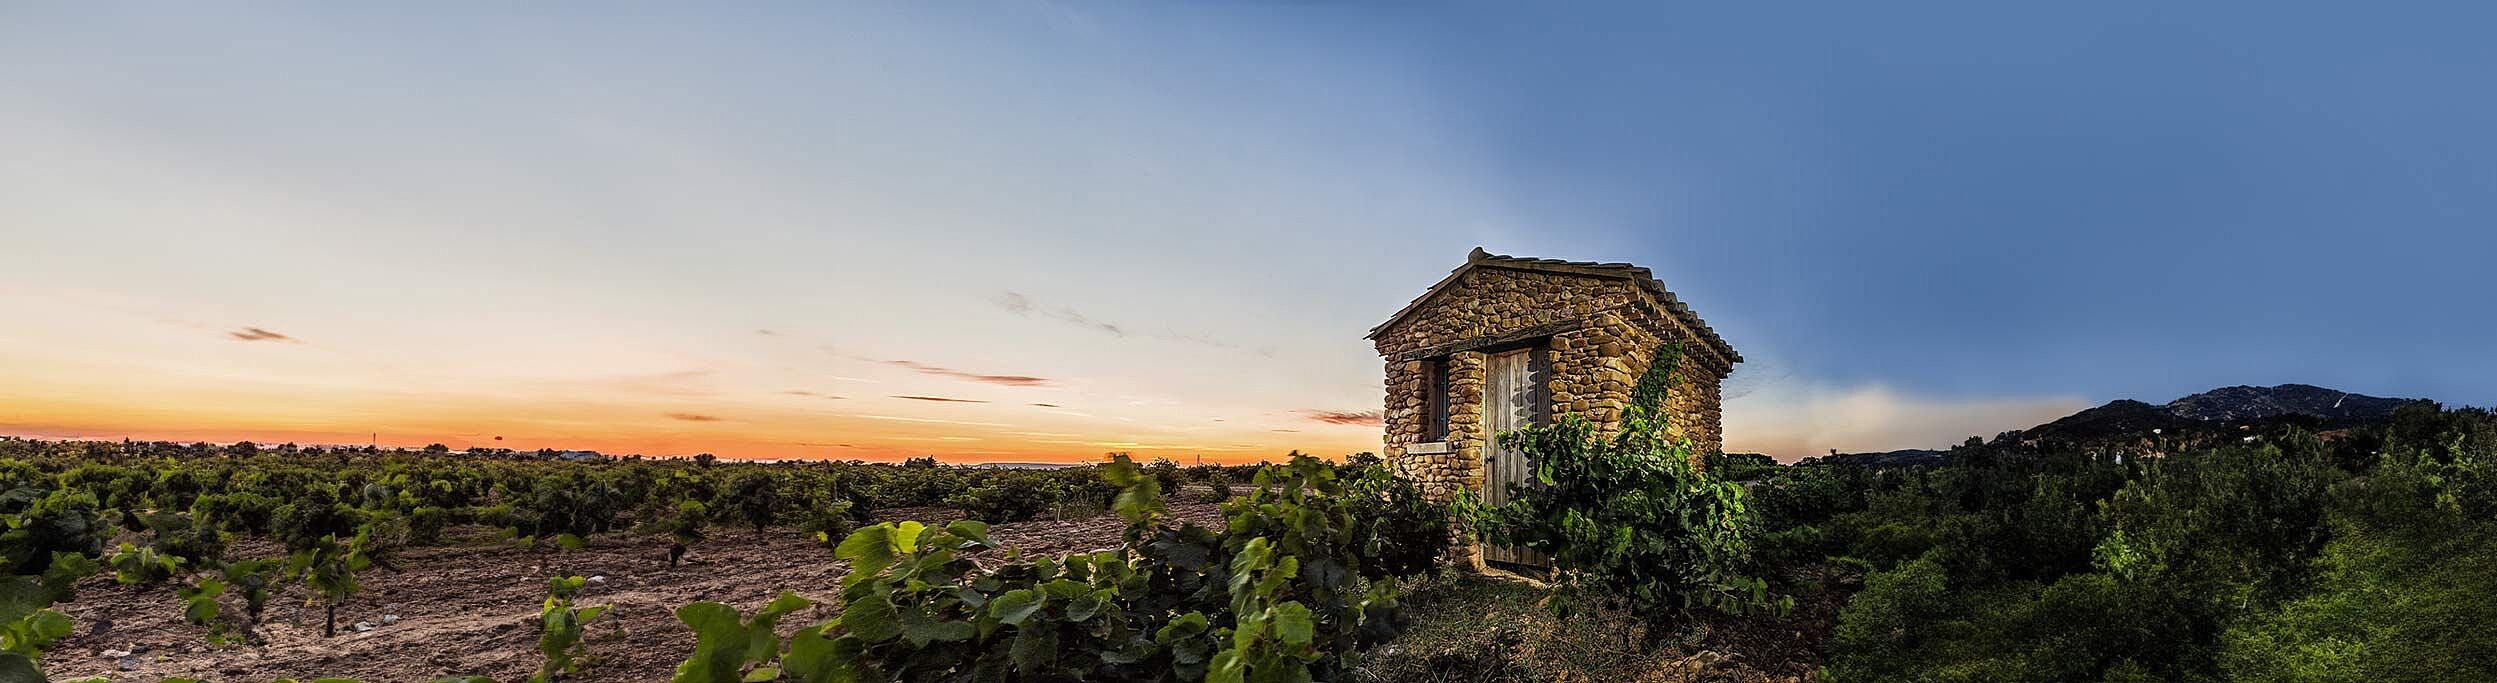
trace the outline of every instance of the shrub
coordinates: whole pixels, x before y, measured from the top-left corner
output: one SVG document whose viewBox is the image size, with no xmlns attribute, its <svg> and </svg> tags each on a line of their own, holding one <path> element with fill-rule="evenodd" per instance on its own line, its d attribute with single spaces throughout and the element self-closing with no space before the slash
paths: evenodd
<svg viewBox="0 0 2497 683">
<path fill-rule="evenodd" d="M 1144 469 L 1159 486 L 1162 495 L 1166 498 L 1176 494 L 1182 487 L 1186 480 L 1178 463 L 1170 458 L 1156 458 Z"/>
<path fill-rule="evenodd" d="M 992 548 L 986 525 L 965 519 L 937 529 L 910 522 L 869 526 L 846 538 L 835 554 L 853 565 L 843 580 L 843 612 L 832 622 L 798 631 L 784 651 L 746 658 L 759 664 L 768 659 L 802 680 L 1069 679 L 1108 680 L 1333 680 L 1347 677 L 1359 650 L 1393 636 L 1398 618 L 1392 584 L 1381 582 L 1361 591 L 1356 578 L 1362 568 L 1346 493 L 1327 464 L 1302 456 L 1289 465 L 1260 472 L 1256 493 L 1226 506 L 1227 529 L 1220 533 L 1192 525 L 1169 526 L 1164 519 L 1160 482 L 1123 457 L 1104 467 L 1103 476 L 1124 490 L 1115 508 L 1130 524 L 1123 549 L 1057 559 L 1017 560 L 983 571 L 966 556 Z M 726 634 L 734 612 L 708 617 Z M 712 663 L 706 670 L 735 669 Z"/>
<path fill-rule="evenodd" d="M 1557 573 L 1557 609 L 1592 603 L 1626 606 L 1647 621 L 1649 638 L 1662 637 L 1665 625 L 1701 608 L 1736 613 L 1791 606 L 1791 597 L 1771 602 L 1765 581 L 1744 574 L 1758 523 L 1743 486 L 1693 469 L 1687 442 L 1668 442 L 1662 405 L 1678 359 L 1678 346 L 1662 348 L 1635 390 L 1619 436 L 1599 441 L 1583 416 L 1567 415 L 1555 425 L 1530 427 L 1498 435 L 1503 445 L 1524 454 L 1536 467 L 1535 486 L 1512 486 L 1511 503 L 1474 514 L 1486 541 L 1532 549 L 1550 555 Z"/>
<path fill-rule="evenodd" d="M 960 511 L 968 518 L 993 523 L 1006 523 L 1028 520 L 1049 509 L 1053 501 L 1040 478 L 1028 476 L 995 477 L 989 483 L 946 497 L 945 504 Z"/>
<path fill-rule="evenodd" d="M 0 570 L 0 574 L 26 576 L 45 574 L 62 556 L 76 556 L 82 561 L 101 554 L 111 528 L 103 521 L 94 495 L 63 489 L 45 494 L 7 521 L 7 530 L 0 533 Z"/>
<path fill-rule="evenodd" d="M 371 565 L 370 559 L 356 541 L 341 542 L 334 536 L 322 536 L 309 547 L 290 556 L 286 571 L 289 576 L 300 579 L 324 608 L 324 637 L 335 637 L 336 609 L 361 588 L 357 575 Z"/>
<path fill-rule="evenodd" d="M 669 534 L 671 542 L 668 559 L 670 568 L 677 567 L 691 547 L 705 540 L 708 523 L 708 509 L 698 501 L 689 499 L 678 502 L 674 514 L 660 521 L 659 530 Z"/>
<path fill-rule="evenodd" d="M 583 577 L 573 576 L 549 579 L 548 596 L 543 603 L 540 619 L 541 636 L 537 647 L 545 659 L 539 670 L 530 680 L 534 683 L 544 683 L 580 671 L 587 663 L 582 641 L 586 625 L 608 610 L 611 606 L 576 607 L 576 598 L 587 582 Z"/>
<path fill-rule="evenodd" d="M 1381 464 L 1339 469 L 1347 475 L 1346 494 L 1354 523 L 1353 543 L 1365 560 L 1361 569 L 1365 578 L 1408 577 L 1420 575 L 1437 567 L 1451 542 L 1451 504 L 1430 502 L 1413 481 L 1396 475 Z"/>
<path fill-rule="evenodd" d="M 453 513 L 443 508 L 430 506 L 423 506 L 412 509 L 407 518 L 410 544 L 431 545 L 439 542 L 443 531 L 453 520 Z"/>
<path fill-rule="evenodd" d="M 308 487 L 293 501 L 277 507 L 271 515 L 270 534 L 291 552 L 301 552 L 313 549 L 325 538 L 351 537 L 366 520 L 365 512 L 338 502 L 330 487 L 323 485 Z"/>
<path fill-rule="evenodd" d="M 828 547 L 835 546 L 855 530 L 857 525 L 850 512 L 853 504 L 849 501 L 836 501 L 808 511 L 799 529 L 811 538 Z"/>
<path fill-rule="evenodd" d="M 67 616 L 50 608 L 54 604 L 70 601 L 74 596 L 74 584 L 78 579 L 96 572 L 99 568 L 84 556 L 70 553 L 52 553 L 36 564 L 42 568 L 32 573 L 0 576 L 0 591 L 11 598 L 0 602 L 0 680 L 47 681 L 36 662 L 54 642 L 71 634 L 75 623 Z"/>
<path fill-rule="evenodd" d="M 185 558 L 161 555 L 151 546 L 134 546 L 124 542 L 108 560 L 107 565 L 114 570 L 116 582 L 126 585 L 150 584 L 167 580 L 181 573 Z"/>
<path fill-rule="evenodd" d="M 201 524 L 210 525 L 227 532 L 244 534 L 267 535 L 271 534 L 272 516 L 279 505 L 275 499 L 249 492 L 229 492 L 231 493 L 202 495 L 194 499 L 191 509 L 192 514 Z"/>
<path fill-rule="evenodd" d="M 733 481 L 716 507 L 734 511 L 738 518 L 752 528 L 759 539 L 776 520 L 779 503 L 778 478 L 769 472 L 756 471 L 744 473 Z"/>
</svg>

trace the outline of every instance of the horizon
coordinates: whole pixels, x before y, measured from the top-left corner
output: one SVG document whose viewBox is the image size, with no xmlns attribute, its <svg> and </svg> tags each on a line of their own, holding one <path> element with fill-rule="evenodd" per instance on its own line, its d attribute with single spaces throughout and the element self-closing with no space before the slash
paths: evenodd
<svg viewBox="0 0 2497 683">
<path fill-rule="evenodd" d="M 869 459 L 820 456 L 745 457 L 707 453 L 610 453 L 593 449 L 545 447 L 523 449 L 498 446 L 487 443 L 457 447 L 432 441 L 424 444 L 383 443 L 378 434 L 366 443 L 327 442 L 323 443 L 263 443 L 248 439 L 221 442 L 148 439 L 125 436 L 0 434 L 0 438 L 12 438 L 66 442 L 113 442 L 189 444 L 203 443 L 223 447 L 249 442 L 259 449 L 285 446 L 329 448 L 378 448 L 396 451 L 421 451 L 434 445 L 443 445 L 453 453 L 474 454 L 484 451 L 500 451 L 510 454 L 555 452 L 560 453 L 584 452 L 607 458 L 692 459 L 701 455 L 714 455 L 725 459 L 752 462 L 862 462 L 893 465 L 912 458 L 930 458 L 945 466 L 1004 466 L 1069 467 L 1097 465 L 1115 456 L 1133 454 L 1111 451 L 1086 459 L 1058 460 L 948 459 L 946 453 L 933 451 L 896 459 Z M 2480 407 L 2448 404 L 2425 397 L 2383 397 L 2294 382 L 2266 386 L 2236 385 L 2216 387 L 2168 401 L 2154 402 L 2131 398 L 2118 398 L 2078 410 L 2073 414 L 2129 401 L 2160 406 L 2209 393 L 2231 389 L 2276 389 L 2294 387 L 2314 388 L 2367 398 L 2436 402 L 2448 408 Z M 1841 451 L 1783 456 L 1734 450 L 1724 451 L 1728 455 L 1766 455 L 1783 465 L 1830 455 L 1859 455 L 1917 451 L 1948 451 L 1958 443 L 1944 443 L 1862 451 Z M 1202 457 L 1191 457 L 1184 465 L 1215 464 L 1221 465 L 1272 464 L 1301 452 L 1291 451 L 1280 456 L 1205 462 Z M 2004 433 L 2030 430 L 2048 423 L 2005 428 L 1992 435 L 1974 434 L 1969 435 L 1990 441 Z M 1338 454 L 1314 453 L 1308 454 L 1334 462 L 1358 454 L 1376 455 L 1371 450 Z M 1182 456 L 1151 456 L 1140 460 L 1168 458 L 1178 462 Z"/>
<path fill-rule="evenodd" d="M 1726 382 L 1725 450 L 1778 458 L 1935 447 L 2041 423 L 2110 401 L 2289 383 L 2463 405 L 2497 405 L 2497 321 L 2479 314 L 2497 201 L 2497 93 L 2467 85 L 2497 53 L 2464 19 L 2203 7 L 1833 9 L 1798 18 L 1763 9 L 1104 5 L 1033 3 L 976 6 L 763 4 L 720 13 L 668 8 L 15 8 L 0 30 L 0 148 L 0 230 L 23 257 L 1 276 L 0 434 L 163 441 L 381 443 L 785 459 L 1088 462 L 1110 451 L 1227 463 L 1379 451 L 1382 363 L 1362 336 L 1481 246 L 1500 254 L 1645 265 L 1748 358 Z"/>
</svg>

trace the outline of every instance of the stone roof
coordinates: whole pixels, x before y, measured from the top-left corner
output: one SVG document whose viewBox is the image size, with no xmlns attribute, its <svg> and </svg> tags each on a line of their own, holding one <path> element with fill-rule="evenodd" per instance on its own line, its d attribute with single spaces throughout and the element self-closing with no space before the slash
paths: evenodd
<svg viewBox="0 0 2497 683">
<path fill-rule="evenodd" d="M 1631 264 L 1569 261 L 1492 254 L 1478 246 L 1469 255 L 1467 261 L 1382 323 L 1372 328 L 1364 338 L 1372 338 L 1421 309 L 1425 302 L 1460 279 L 1464 274 L 1477 267 L 1490 267 L 1529 271 L 1562 273 L 1594 277 L 1628 279 L 1649 292 L 1675 317 L 1730 363 L 1739 363 L 1744 360 L 1734 349 L 1673 293 L 1665 288 L 1649 269 Z"/>
</svg>

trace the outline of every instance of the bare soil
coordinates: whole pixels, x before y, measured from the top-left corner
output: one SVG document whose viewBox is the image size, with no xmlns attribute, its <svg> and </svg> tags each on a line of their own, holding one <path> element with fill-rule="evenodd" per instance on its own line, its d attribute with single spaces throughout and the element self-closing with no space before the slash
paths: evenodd
<svg viewBox="0 0 2497 683">
<path fill-rule="evenodd" d="M 1785 588 L 1797 591 L 1795 610 L 1783 616 L 1710 614 L 1650 640 L 1636 616 L 1618 609 L 1582 609 L 1562 619 L 1547 604 L 1548 592 L 1512 579 L 1459 574 L 1432 577 L 1407 586 L 1401 600 L 1414 622 L 1397 639 L 1368 654 L 1361 664 L 1363 679 L 1388 683 L 1474 683 L 1615 681 L 1623 683 L 1800 683 L 1815 679 L 1846 598 L 1860 588 L 1860 578 L 1838 568 L 1821 568 L 1786 579 Z"/>
<path fill-rule="evenodd" d="M 615 608 L 588 626 L 587 648 L 595 660 L 578 681 L 665 681 L 694 647 L 693 634 L 674 617 L 673 609 L 697 601 L 719 601 L 751 611 L 787 590 L 814 599 L 818 605 L 783 620 L 791 629 L 836 615 L 837 580 L 847 568 L 826 549 L 791 529 L 774 529 L 758 536 L 750 529 L 714 528 L 711 539 L 691 550 L 685 565 L 669 568 L 664 537 L 617 533 L 595 537 L 585 549 L 559 552 L 543 544 L 528 549 L 481 539 L 457 545 L 406 549 L 395 562 L 405 571 L 372 570 L 359 577 L 364 589 L 338 611 L 338 636 L 322 637 L 322 610 L 299 585 L 271 599 L 255 642 L 211 646 L 206 628 L 186 623 L 172 586 L 121 586 L 102 576 L 82 583 L 76 600 L 61 609 L 77 622 L 77 631 L 46 655 L 43 666 L 56 681 L 101 676 L 123 681 L 154 681 L 168 677 L 259 683 L 284 678 L 348 677 L 379 683 L 481 675 L 500 681 L 523 681 L 539 667 L 537 619 L 549 577 L 596 577 L 579 599 L 581 605 L 613 604 Z M 1001 544 L 1031 555 L 1063 555 L 1118 547 L 1123 524 L 1113 515 L 1077 520 L 1024 522 L 994 526 L 991 533 Z M 1218 505 L 1174 500 L 1170 511 L 1179 519 L 1209 525 L 1219 523 Z M 879 518 L 941 521 L 955 516 L 949 509 L 886 510 Z M 259 541 L 236 544 L 237 557 L 276 556 L 278 547 Z M 229 592 L 223 609 L 239 616 L 241 603 Z"/>
</svg>

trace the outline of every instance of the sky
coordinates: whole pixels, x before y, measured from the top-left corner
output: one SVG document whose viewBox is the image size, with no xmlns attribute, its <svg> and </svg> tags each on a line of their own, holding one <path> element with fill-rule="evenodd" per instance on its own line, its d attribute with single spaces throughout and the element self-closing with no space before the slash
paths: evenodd
<svg viewBox="0 0 2497 683">
<path fill-rule="evenodd" d="M 2497 405 L 2488 262 L 2497 244 L 2496 9 L 2458 2 L 2358 8 L 2236 3 L 2012 7 L 1991 3 L 1711 7 L 1401 3 L 857 2 L 695 6 L 626 3 L 149 5 L 9 4 L 0 19 L 0 433 L 50 437 L 569 448 L 740 457 L 1074 462 L 1112 451 L 1224 463 L 1377 449 L 1381 362 L 1361 336 L 1481 246 L 1498 253 L 1647 265 L 1748 358 L 1727 384 L 1726 449 L 1781 456 L 1933 446 L 2036 424 L 2112 398 L 2160 401 L 2222 385 L 2303 382 L 2371 394 Z"/>
</svg>

